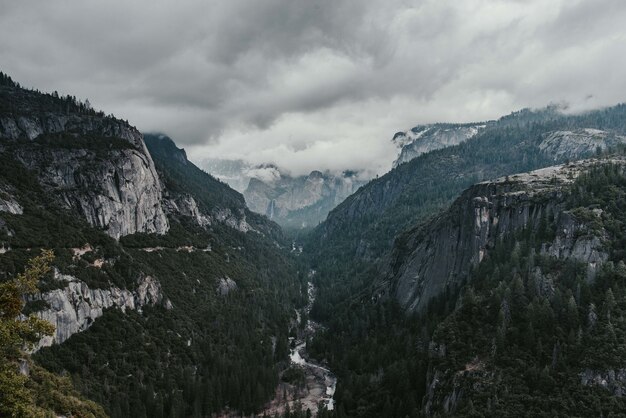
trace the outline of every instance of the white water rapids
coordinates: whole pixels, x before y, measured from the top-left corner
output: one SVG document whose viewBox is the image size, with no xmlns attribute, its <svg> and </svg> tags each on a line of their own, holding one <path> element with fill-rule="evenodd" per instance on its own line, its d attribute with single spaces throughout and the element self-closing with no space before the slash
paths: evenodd
<svg viewBox="0 0 626 418">
<path fill-rule="evenodd" d="M 308 319 L 302 339 L 295 340 L 295 347 L 290 350 L 290 359 L 293 365 L 303 367 L 307 375 L 312 375 L 318 379 L 322 378 L 325 386 L 325 392 L 313 397 L 322 401 L 328 410 L 334 410 L 334 401 L 333 397 L 336 389 L 337 379 L 330 370 L 315 363 L 310 360 L 305 360 L 306 354 L 306 338 L 313 336 L 320 327 L 320 325 L 313 321 Z M 309 281 L 307 290 L 308 301 L 307 305 L 304 309 L 308 317 L 315 300 L 315 286 Z M 314 414 L 317 410 L 317 404 L 311 400 L 309 395 L 302 402 L 304 409 L 309 408 Z M 299 324 L 301 320 L 301 316 L 300 312 L 296 311 L 298 322 Z M 294 338 L 290 338 L 291 344 Z M 311 396 L 316 394 L 310 393 Z M 314 403 L 311 405 L 307 404 Z"/>
</svg>

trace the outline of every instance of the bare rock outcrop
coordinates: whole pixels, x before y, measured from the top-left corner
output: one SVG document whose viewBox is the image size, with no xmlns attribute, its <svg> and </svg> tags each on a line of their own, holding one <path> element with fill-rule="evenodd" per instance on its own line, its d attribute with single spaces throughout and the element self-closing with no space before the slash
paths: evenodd
<svg viewBox="0 0 626 418">
<path fill-rule="evenodd" d="M 46 308 L 35 313 L 38 317 L 52 323 L 55 327 L 55 333 L 51 336 L 42 338 L 35 349 L 62 343 L 74 334 L 85 330 L 91 326 L 96 319 L 103 315 L 105 309 L 118 308 L 123 311 L 130 310 L 141 310 L 143 306 L 163 304 L 167 309 L 172 305 L 163 295 L 160 283 L 154 278 L 150 276 L 145 276 L 138 281 L 136 289 L 132 291 L 116 287 L 104 288 L 91 288 L 85 283 L 72 276 L 56 273 L 55 278 L 66 283 L 65 287 L 34 295 L 31 301 L 44 301 Z"/>
</svg>

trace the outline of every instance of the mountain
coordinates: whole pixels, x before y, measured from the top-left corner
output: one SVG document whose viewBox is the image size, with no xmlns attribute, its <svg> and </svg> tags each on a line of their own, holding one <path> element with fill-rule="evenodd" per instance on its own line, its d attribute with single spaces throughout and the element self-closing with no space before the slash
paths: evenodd
<svg viewBox="0 0 626 418">
<path fill-rule="evenodd" d="M 6 86 L 0 90 L 0 134 L 6 152 L 10 154 L 28 170 L 35 171 L 39 182 L 48 191 L 55 190 L 60 205 L 78 212 L 91 226 L 103 229 L 114 238 L 137 232 L 164 234 L 169 229 L 168 221 L 161 206 L 161 186 L 152 161 L 146 149 L 140 132 L 124 122 L 95 112 L 69 97 L 61 98 L 56 95 L 43 95 L 38 92 Z"/>
<path fill-rule="evenodd" d="M 305 239 L 304 253 L 316 273 L 317 299 L 310 316 L 324 322 L 328 329 L 313 340 L 308 350 L 315 358 L 326 359 L 339 378 L 334 401 L 349 416 L 406 416 L 470 415 L 479 410 L 494 416 L 513 416 L 525 404 L 532 404 L 533 416 L 553 410 L 584 411 L 583 415 L 605 415 L 622 407 L 613 397 L 621 389 L 619 355 L 621 344 L 606 332 L 607 316 L 601 328 L 576 328 L 598 314 L 598 306 L 605 304 L 607 287 L 623 289 L 611 269 L 624 261 L 622 247 L 623 177 L 623 160 L 592 163 L 571 161 L 608 154 L 625 147 L 626 105 L 609 108 L 571 116 L 554 107 L 538 110 L 523 110 L 486 124 L 478 133 L 460 144 L 425 153 L 365 185 L 331 212 L 326 220 Z M 577 309 L 576 322 L 565 322 L 567 302 L 573 293 Z M 527 299 L 523 308 L 511 308 L 520 293 L 519 275 Z M 532 333 L 528 328 L 528 318 L 537 312 L 547 315 L 534 320 Z M 504 330 L 513 337 L 504 347 L 498 345 Z M 592 353 L 598 343 L 606 345 L 597 356 Z M 530 331 L 534 338 L 521 348 Z M 602 376 L 611 376 L 602 390 Z M 532 299 L 542 291 L 546 299 Z M 607 407 L 595 409 L 595 401 Z M 551 390 L 543 399 L 541 390 Z"/>
<path fill-rule="evenodd" d="M 29 296 L 23 312 L 50 321 L 57 328 L 51 337 L 41 339 L 32 356 L 35 363 L 29 382 L 40 378 L 39 369 L 68 376 L 80 394 L 102 405 L 109 416 L 205 416 L 229 410 L 252 414 L 272 398 L 288 356 L 288 333 L 294 317 L 294 308 L 306 303 L 306 285 L 288 251 L 291 247 L 275 223 L 247 209 L 243 196 L 193 165 L 171 139 L 161 135 L 143 135 L 126 122 L 96 111 L 72 97 L 24 89 L 2 77 L 0 88 L 0 282 L 12 279 L 42 247 L 55 250 L 52 270 L 39 283 L 39 292 Z M 38 399 L 58 415 L 68 414 L 67 404 L 56 398 Z M 75 399 L 73 415 L 87 414 L 91 404 L 80 410 L 76 393 L 68 389 L 67 400 Z"/>
<path fill-rule="evenodd" d="M 311 234 L 307 241 L 314 266 L 333 281 L 333 286 L 350 286 L 350 279 L 342 282 L 337 275 L 337 265 L 342 264 L 342 276 L 356 277 L 353 270 L 366 271 L 384 258 L 392 248 L 395 238 L 404 231 L 414 227 L 448 206 L 461 191 L 473 184 L 488 179 L 545 167 L 574 158 L 583 158 L 624 143 L 626 105 L 618 106 L 580 115 L 567 115 L 552 107 L 541 110 L 523 110 L 489 123 L 474 136 L 458 145 L 429 152 L 398 166 L 390 172 L 368 183 L 330 212 L 327 219 Z M 337 260 L 357 260 L 353 262 L 337 264 Z M 567 150 L 566 154 L 560 150 L 559 144 Z"/>
<path fill-rule="evenodd" d="M 556 231 L 552 242 L 545 242 L 539 255 L 574 260 L 588 267 L 587 280 L 592 281 L 608 256 L 601 242 L 601 237 L 589 233 L 588 218 L 563 209 L 568 197 L 566 192 L 580 175 L 592 170 L 599 164 L 625 166 L 626 162 L 623 158 L 598 160 L 583 160 L 561 166 L 550 167 L 476 184 L 465 191 L 447 210 L 432 221 L 405 234 L 396 241 L 388 278 L 392 294 L 404 308 L 410 311 L 423 311 L 433 299 L 445 292 L 458 288 L 470 277 L 470 273 L 505 239 L 524 229 L 545 235 L 545 229 L 549 227 Z M 602 215 L 602 209 L 598 209 L 597 216 Z"/>
<path fill-rule="evenodd" d="M 348 172 L 338 176 L 318 171 L 313 171 L 307 176 L 292 177 L 281 173 L 276 168 L 274 177 L 264 181 L 255 177 L 251 178 L 244 194 L 247 203 L 251 210 L 265 215 L 285 227 L 292 228 L 303 228 L 315 226 L 326 218 L 327 214 L 335 207 L 365 183 L 354 173 Z"/>
<path fill-rule="evenodd" d="M 160 177 L 164 183 L 166 192 L 166 212 L 173 214 L 182 214 L 194 218 L 197 224 L 207 226 L 216 223 L 222 223 L 242 232 L 254 231 L 269 237 L 279 237 L 281 233 L 279 227 L 265 218 L 249 210 L 242 195 L 197 167 L 188 160 L 184 150 L 177 148 L 173 140 L 162 134 L 147 134 L 144 138 L 151 155 L 154 159 L 159 170 Z"/>
<path fill-rule="evenodd" d="M 399 132 L 395 134 L 392 140 L 397 147 L 400 148 L 400 153 L 393 165 L 394 168 L 401 164 L 409 161 L 425 153 L 451 146 L 457 145 L 476 135 L 480 130 L 486 126 L 483 122 L 473 124 L 443 124 L 421 125 L 416 126 L 405 132 Z"/>
<path fill-rule="evenodd" d="M 234 178 L 243 169 L 250 177 L 243 194 L 193 164 L 174 140 L 163 134 L 142 134 L 127 122 L 96 110 L 72 97 L 24 89 L 0 72 L 0 384 L 0 414 L 9 415 L 5 400 L 17 393 L 23 410 L 42 416 L 250 416 L 279 411 L 290 416 L 308 416 L 298 409 L 299 399 L 312 408 L 320 404 L 319 417 L 494 416 L 616 416 L 626 410 L 626 156 L 626 105 L 570 115 L 557 106 L 516 112 L 494 121 L 462 125 L 439 124 L 422 126 L 395 136 L 403 159 L 390 172 L 362 186 L 354 172 L 337 175 L 315 171 L 306 176 L 289 176 L 273 166 L 247 167 L 242 162 L 214 163 Z M 292 243 L 274 220 L 294 229 L 319 222 L 325 220 Z M 38 281 L 36 290 L 23 283 Z M 48 334 L 44 320 L 55 326 Z"/>
<path fill-rule="evenodd" d="M 521 409 L 534 416 L 586 416 L 619 414 L 624 408 L 624 336 L 626 257 L 624 250 L 626 202 L 626 157 L 617 155 L 551 167 L 476 184 L 465 190 L 448 210 L 399 238 L 385 280 L 376 291 L 336 310 L 325 335 L 314 341 L 310 350 L 319 358 L 329 358 L 339 377 L 335 399 L 348 416 L 518 416 Z M 416 313 L 407 317 L 406 308 Z"/>
<path fill-rule="evenodd" d="M 241 160 L 203 159 L 202 166 L 207 172 L 239 191 L 243 193 L 247 206 L 254 212 L 264 215 L 286 228 L 297 229 L 314 227 L 324 220 L 330 211 L 350 195 L 367 182 L 355 172 L 347 171 L 341 174 L 333 174 L 329 172 L 313 171 L 307 175 L 293 176 L 271 164 L 253 166 Z"/>
<path fill-rule="evenodd" d="M 522 406 L 532 415 L 549 415 L 549 411 L 557 410 L 564 415 L 610 415 L 624 409 L 623 398 L 624 382 L 622 364 L 624 327 L 618 324 L 625 307 L 619 295 L 623 294 L 626 269 L 623 247 L 624 198 L 626 189 L 624 157 L 558 168 L 555 181 L 548 188 L 562 193 L 534 200 L 539 206 L 555 203 L 553 214 L 538 224 L 532 222 L 502 240 L 471 275 L 457 306 L 435 329 L 431 345 L 432 379 L 423 410 L 428 416 L 443 412 L 464 415 L 473 409 L 486 411 L 497 416 L 515 416 Z M 480 324 L 472 333 L 454 333 L 470 324 Z"/>
</svg>

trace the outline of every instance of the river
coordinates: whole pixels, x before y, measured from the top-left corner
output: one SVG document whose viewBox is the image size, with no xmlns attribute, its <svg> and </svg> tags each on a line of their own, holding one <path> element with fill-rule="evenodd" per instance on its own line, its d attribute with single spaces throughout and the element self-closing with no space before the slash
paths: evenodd
<svg viewBox="0 0 626 418">
<path fill-rule="evenodd" d="M 268 407 L 264 412 L 269 415 L 284 413 L 287 405 L 293 411 L 295 405 L 299 402 L 302 406 L 303 411 L 310 409 L 315 416 L 321 404 L 329 410 L 334 410 L 334 395 L 337 383 L 337 378 L 330 370 L 317 363 L 309 357 L 306 351 L 306 340 L 311 338 L 323 327 L 314 321 L 307 319 L 307 323 L 303 330 L 299 332 L 297 338 L 290 338 L 290 356 L 291 366 L 300 368 L 304 373 L 304 384 L 295 386 L 282 381 L 277 389 L 275 398 L 269 403 Z M 296 310 L 297 323 L 300 324 L 302 316 L 302 311 L 306 312 L 306 318 L 308 318 L 315 300 L 316 290 L 314 284 L 308 281 L 307 288 L 308 303 L 301 311 Z"/>
</svg>

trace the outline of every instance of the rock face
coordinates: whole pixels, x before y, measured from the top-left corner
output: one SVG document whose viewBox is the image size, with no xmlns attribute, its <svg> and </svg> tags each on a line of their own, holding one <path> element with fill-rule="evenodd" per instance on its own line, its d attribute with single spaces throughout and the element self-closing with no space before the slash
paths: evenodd
<svg viewBox="0 0 626 418">
<path fill-rule="evenodd" d="M 615 396 L 622 397 L 626 392 L 626 369 L 622 368 L 620 369 L 611 369 L 602 371 L 587 369 L 580 373 L 581 384 L 584 386 L 599 386 L 611 392 Z"/>
<path fill-rule="evenodd" d="M 268 164 L 255 166 L 240 160 L 205 159 L 202 163 L 203 168 L 217 178 L 228 183 L 233 188 L 243 193 L 247 206 L 254 212 L 264 215 L 283 226 L 293 228 L 302 228 L 314 226 L 325 219 L 329 212 L 359 188 L 366 183 L 366 179 L 361 178 L 359 173 L 347 172 L 336 174 L 315 170 L 305 176 L 294 176 L 287 174 L 274 165 Z"/>
<path fill-rule="evenodd" d="M 239 210 L 239 215 L 237 216 L 231 209 L 227 208 L 223 208 L 212 211 L 212 216 L 219 222 L 221 222 L 228 226 L 241 232 L 255 231 L 255 229 L 248 223 L 246 218 L 246 214 L 244 210 Z"/>
<path fill-rule="evenodd" d="M 237 290 L 237 286 L 236 282 L 229 277 L 226 276 L 225 278 L 220 278 L 218 282 L 218 285 L 216 289 L 216 293 L 221 296 L 225 296 L 229 294 L 231 292 Z"/>
<path fill-rule="evenodd" d="M 105 159 L 99 152 L 88 149 L 55 149 L 43 148 L 39 150 L 28 150 L 18 151 L 17 157 L 25 166 L 37 171 L 40 182 L 50 189 L 69 208 L 76 210 L 93 226 L 104 229 L 109 235 L 117 239 L 122 236 L 138 232 L 163 234 L 168 230 L 169 224 L 162 207 L 161 185 L 152 160 L 144 149 L 127 148 L 107 151 Z"/>
<path fill-rule="evenodd" d="M 393 165 L 395 167 L 401 164 L 409 161 L 425 153 L 451 146 L 457 145 L 476 135 L 485 125 L 480 123 L 475 124 L 462 125 L 450 124 L 419 125 L 406 132 L 399 132 L 394 135 L 393 142 L 401 149 L 400 154 Z"/>
<path fill-rule="evenodd" d="M 21 206 L 11 194 L 9 189 L 7 187 L 3 187 L 0 183 L 0 212 L 7 212 L 13 214 L 20 215 L 23 213 L 23 209 Z"/>
<path fill-rule="evenodd" d="M 0 114 L 0 142 L 14 149 L 14 157 L 28 168 L 37 171 L 41 186 L 59 199 L 60 203 L 82 215 L 91 225 L 103 229 L 114 238 L 138 232 L 165 234 L 169 227 L 168 222 L 162 207 L 161 184 L 151 157 L 148 152 L 140 132 L 126 122 L 94 112 L 84 105 L 16 87 L 5 87 L 0 88 L 0 102 L 3 110 Z M 1 205 L 8 207 L 0 192 Z M 13 204 L 11 210 L 17 210 Z"/>
<path fill-rule="evenodd" d="M 546 218 L 558 215 L 558 231 L 554 242 L 543 248 L 545 252 L 556 257 L 574 259 L 587 264 L 590 280 L 607 257 L 601 246 L 602 232 L 589 235 L 584 222 L 577 219 L 576 214 L 564 211 L 564 187 L 573 182 L 576 177 L 594 164 L 592 159 L 565 166 L 557 166 L 477 184 L 464 192 L 446 212 L 431 222 L 411 232 L 397 243 L 393 253 L 388 275 L 392 295 L 410 312 L 423 310 L 431 299 L 449 288 L 453 288 L 467 278 L 471 268 L 481 262 L 489 250 L 507 235 L 526 227 L 537 229 Z M 623 159 L 615 159 L 613 163 L 626 164 Z"/>
<path fill-rule="evenodd" d="M 267 216 L 271 219 L 285 226 L 300 227 L 314 226 L 326 218 L 326 214 L 366 182 L 351 173 L 345 173 L 341 175 L 334 175 L 313 170 L 308 176 L 292 177 L 276 171 L 277 175 L 273 178 L 263 180 L 256 178 L 251 178 L 244 194 L 248 207 L 253 211 Z"/>
<path fill-rule="evenodd" d="M 163 303 L 166 307 L 172 307 L 168 300 L 164 300 L 159 281 L 150 276 L 146 276 L 139 280 L 136 290 L 132 291 L 115 287 L 107 289 L 92 289 L 85 283 L 72 276 L 57 273 L 55 279 L 68 282 L 66 287 L 34 295 L 32 300 L 39 301 L 44 301 L 48 307 L 36 313 L 38 317 L 52 323 L 55 327 L 54 335 L 42 338 L 36 349 L 54 344 L 60 344 L 74 334 L 85 330 L 91 326 L 96 319 L 102 315 L 104 310 L 108 308 L 118 308 L 122 310 L 140 310 L 143 306 Z"/>
<path fill-rule="evenodd" d="M 212 222 L 210 217 L 202 213 L 201 212 L 195 199 L 190 195 L 179 195 L 166 201 L 166 211 L 172 213 L 177 213 L 184 216 L 191 217 L 199 225 L 204 227 L 211 225 Z"/>
<path fill-rule="evenodd" d="M 603 239 L 606 231 L 591 231 L 586 222 L 578 219 L 576 213 L 569 211 L 564 211 L 560 213 L 555 239 L 551 244 L 543 247 L 542 252 L 553 257 L 561 259 L 573 259 L 587 264 L 587 278 L 589 282 L 594 278 L 603 263 L 607 261 L 608 255 L 603 247 L 602 239 Z M 602 210 L 597 209 L 590 211 L 592 216 L 601 216 Z"/>
<path fill-rule="evenodd" d="M 555 161 L 567 159 L 574 159 L 591 156 L 599 150 L 604 151 L 622 144 L 626 144 L 626 137 L 614 133 L 596 129 L 585 128 L 572 131 L 563 130 L 554 132 L 547 134 L 539 145 L 540 150 L 551 157 Z"/>
<path fill-rule="evenodd" d="M 398 165 L 388 173 L 367 183 L 329 213 L 328 217 L 311 235 L 311 240 L 322 258 L 326 258 L 340 247 L 347 257 L 356 257 L 366 263 L 377 263 L 381 256 L 391 248 L 396 236 L 424 221 L 424 218 L 449 205 L 455 197 L 472 184 L 505 175 L 528 171 L 564 162 L 566 158 L 558 157 L 558 148 L 544 146 L 543 152 L 539 146 L 551 134 L 558 130 L 562 131 L 595 128 L 623 136 L 623 122 L 626 112 L 626 106 L 622 105 L 580 115 L 565 115 L 555 106 L 534 110 L 526 109 L 495 120 L 486 122 L 484 127 L 480 124 L 471 125 L 479 130 L 475 135 L 456 146 L 450 146 L 426 153 L 405 163 Z M 395 137 L 397 145 L 407 145 L 412 142 L 404 132 Z M 584 155 L 576 155 L 576 159 L 589 157 Z M 327 247 L 330 254 L 321 254 Z"/>
</svg>

